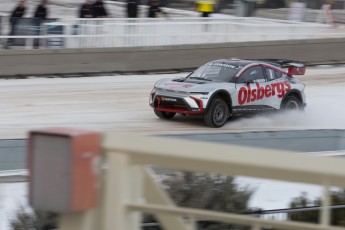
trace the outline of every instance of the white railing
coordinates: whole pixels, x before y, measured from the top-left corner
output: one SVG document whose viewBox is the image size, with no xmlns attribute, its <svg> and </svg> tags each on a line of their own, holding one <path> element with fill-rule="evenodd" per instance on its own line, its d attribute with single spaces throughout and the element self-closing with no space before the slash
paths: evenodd
<svg viewBox="0 0 345 230">
<path fill-rule="evenodd" d="M 123 35 L 50 35 L 28 36 L 0 36 L 4 43 L 5 41 L 11 38 L 19 38 L 25 40 L 25 44 L 21 49 L 31 49 L 35 47 L 35 40 L 38 40 L 37 44 L 40 44 L 36 47 L 42 49 L 67 48 L 112 48 L 150 46 L 158 46 L 190 44 L 213 44 L 227 42 L 235 42 L 243 37 L 242 42 L 247 38 L 247 42 L 251 41 L 269 41 L 303 39 L 332 38 L 345 38 L 345 33 L 319 34 L 306 34 L 302 39 L 291 35 L 276 33 L 271 33 L 270 36 L 265 33 L 241 33 L 231 36 L 225 33 L 205 34 L 191 34 L 173 35 L 162 35 L 158 36 L 153 34 Z M 48 45 L 48 39 L 50 43 L 61 43 L 64 45 Z M 194 41 L 189 43 L 185 40 Z M 286 39 L 289 35 L 291 39 Z M 261 40 L 256 39 L 261 36 Z M 20 47 L 16 47 L 16 49 L 20 49 Z"/>
<path fill-rule="evenodd" d="M 224 17 L 210 17 L 206 18 L 198 17 L 176 17 L 170 18 L 169 16 L 158 18 L 94 18 L 90 19 L 72 18 L 64 18 L 57 20 L 62 23 L 77 24 L 84 23 L 95 24 L 95 22 L 103 22 L 104 24 L 119 23 L 127 23 L 129 22 L 134 23 L 157 22 L 165 22 L 169 21 L 176 22 L 233 22 L 238 23 L 259 24 L 263 24 L 267 23 L 271 24 L 296 25 L 302 25 L 319 26 L 319 24 L 314 23 L 293 21 L 277 19 L 262 18 L 254 17 L 239 17 L 224 15 Z"/>
<path fill-rule="evenodd" d="M 96 48 L 119 47 L 158 46 L 189 44 L 200 44 L 215 43 L 236 42 L 259 41 L 285 40 L 298 39 L 311 39 L 337 36 L 333 33 L 329 33 L 329 28 L 325 25 L 310 23 L 291 22 L 287 21 L 267 19 L 249 18 L 234 18 L 228 19 L 220 19 L 214 18 L 210 19 L 194 18 L 152 19 L 64 19 L 59 22 L 47 23 L 40 32 L 44 43 L 44 39 L 49 38 L 52 44 L 55 39 L 57 45 L 47 45 L 51 48 Z M 63 31 L 59 34 L 49 34 L 48 26 L 63 26 Z M 6 41 L 7 36 L 0 37 Z M 38 38 L 30 35 L 30 39 Z"/>
<path fill-rule="evenodd" d="M 84 212 L 61 215 L 60 230 L 86 230 L 90 229 L 109 230 L 138 230 L 140 225 L 140 213 L 150 213 L 155 215 L 165 230 L 188 230 L 195 229 L 197 220 L 206 220 L 250 226 L 254 230 L 258 230 L 264 227 L 270 227 L 276 229 L 297 230 L 344 230 L 345 228 L 330 226 L 330 186 L 345 188 L 345 160 L 341 159 L 313 157 L 308 155 L 271 150 L 258 149 L 206 143 L 145 137 L 108 135 L 105 139 L 103 146 L 107 168 L 101 186 L 102 194 L 97 208 Z M 153 172 L 144 167 L 154 165 L 173 169 L 193 172 L 216 173 L 231 176 L 241 175 L 253 177 L 321 185 L 324 189 L 324 193 L 320 215 L 320 223 L 316 224 L 297 222 L 260 219 L 252 216 L 208 211 L 196 209 L 176 207 L 163 189 L 152 177 Z"/>
<path fill-rule="evenodd" d="M 189 44 L 217 43 L 228 42 L 251 41 L 276 40 L 302 39 L 305 38 L 311 39 L 317 37 L 321 32 L 325 32 L 328 28 L 324 25 L 296 23 L 283 23 L 272 20 L 258 20 L 238 18 L 234 19 L 211 19 L 189 18 L 174 18 L 173 20 L 165 19 L 153 20 L 155 19 L 136 19 L 132 20 L 128 19 L 96 20 L 63 20 L 62 22 L 70 26 L 77 25 L 79 28 L 79 35 L 102 35 L 105 37 L 93 43 L 92 38 L 81 39 L 79 38 L 69 43 L 73 47 L 113 47 L 153 46 Z"/>
</svg>

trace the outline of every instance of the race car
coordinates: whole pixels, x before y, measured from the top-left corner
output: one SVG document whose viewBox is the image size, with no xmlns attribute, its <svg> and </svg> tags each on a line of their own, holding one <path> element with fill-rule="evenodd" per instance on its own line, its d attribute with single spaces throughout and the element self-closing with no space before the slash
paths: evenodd
<svg viewBox="0 0 345 230">
<path fill-rule="evenodd" d="M 149 102 L 155 113 L 159 118 L 166 119 L 172 119 L 176 114 L 191 115 L 202 115 L 204 119 L 205 124 L 210 127 L 222 127 L 228 120 L 232 116 L 241 115 L 249 113 L 277 110 L 302 110 L 306 107 L 305 85 L 292 76 L 295 75 L 304 75 L 306 70 L 305 64 L 297 61 L 281 59 L 251 60 L 226 59 L 212 61 L 203 65 L 187 76 L 182 78 L 168 78 L 160 80 L 155 84 L 149 98 Z"/>
</svg>

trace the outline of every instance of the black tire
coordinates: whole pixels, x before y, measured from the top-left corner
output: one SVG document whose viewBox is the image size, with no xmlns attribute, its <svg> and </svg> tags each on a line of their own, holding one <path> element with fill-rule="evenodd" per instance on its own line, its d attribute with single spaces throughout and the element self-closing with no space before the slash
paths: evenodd
<svg viewBox="0 0 345 230">
<path fill-rule="evenodd" d="M 301 101 L 295 96 L 294 95 L 290 95 L 285 98 L 281 106 L 281 110 L 288 111 L 302 111 L 303 109 Z"/>
<path fill-rule="evenodd" d="M 172 112 L 167 112 L 154 110 L 154 112 L 159 118 L 164 119 L 170 119 L 172 118 L 177 114 Z"/>
<path fill-rule="evenodd" d="M 220 99 L 216 98 L 210 102 L 210 103 L 208 107 L 204 116 L 204 120 L 206 125 L 210 127 L 214 127 L 218 128 L 223 126 L 227 121 L 229 117 L 229 108 L 226 102 Z"/>
</svg>

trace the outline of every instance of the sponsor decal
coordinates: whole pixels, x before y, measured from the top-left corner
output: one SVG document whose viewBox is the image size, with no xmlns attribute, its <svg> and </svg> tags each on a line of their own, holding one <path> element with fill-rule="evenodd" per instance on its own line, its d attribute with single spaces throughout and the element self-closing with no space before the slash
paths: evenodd
<svg viewBox="0 0 345 230">
<path fill-rule="evenodd" d="M 162 101 L 175 102 L 178 100 L 174 98 L 172 98 L 166 97 L 162 97 Z"/>
<path fill-rule="evenodd" d="M 237 66 L 232 65 L 228 64 L 220 63 L 209 63 L 205 65 L 212 66 L 217 66 L 229 68 L 236 69 L 240 68 Z"/>
<path fill-rule="evenodd" d="M 177 100 L 178 99 L 168 97 L 160 96 L 162 97 L 157 97 L 159 104 L 161 100 L 163 103 L 164 101 L 169 102 L 176 102 Z"/>
<path fill-rule="evenodd" d="M 291 85 L 287 82 L 277 82 L 279 83 L 274 83 L 270 85 L 260 86 L 260 84 L 256 82 L 256 87 L 255 89 L 251 89 L 250 85 L 249 85 L 245 87 L 241 87 L 238 94 L 238 101 L 240 105 L 258 100 L 262 100 L 264 98 L 268 98 L 277 95 L 278 98 L 283 98 L 286 93 L 287 92 L 291 90 Z"/>
<path fill-rule="evenodd" d="M 185 88 L 189 88 L 193 86 L 193 84 L 187 83 L 186 83 L 171 82 L 167 83 L 164 85 L 170 88 L 177 88 L 181 87 Z"/>
</svg>

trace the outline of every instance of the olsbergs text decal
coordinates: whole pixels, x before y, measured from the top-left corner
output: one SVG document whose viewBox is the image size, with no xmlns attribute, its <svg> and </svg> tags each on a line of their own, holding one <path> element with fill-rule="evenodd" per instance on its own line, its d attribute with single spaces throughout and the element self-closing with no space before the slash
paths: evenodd
<svg viewBox="0 0 345 230">
<path fill-rule="evenodd" d="M 269 98 L 269 97 L 277 95 L 278 98 L 283 98 L 286 93 L 287 92 L 291 90 L 291 85 L 287 82 L 277 82 L 279 83 L 274 83 L 270 85 L 262 86 L 261 87 L 259 83 L 256 83 L 256 87 L 255 89 L 251 89 L 250 84 L 245 87 L 241 87 L 238 94 L 238 101 L 240 105 L 241 105 L 265 98 Z"/>
</svg>

